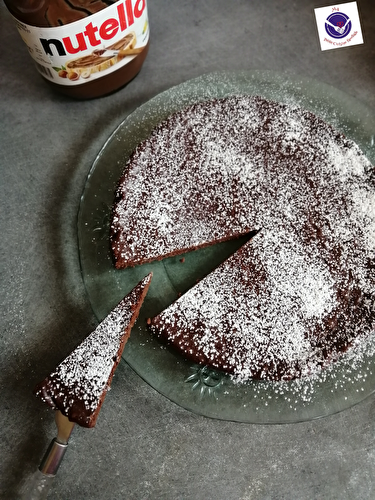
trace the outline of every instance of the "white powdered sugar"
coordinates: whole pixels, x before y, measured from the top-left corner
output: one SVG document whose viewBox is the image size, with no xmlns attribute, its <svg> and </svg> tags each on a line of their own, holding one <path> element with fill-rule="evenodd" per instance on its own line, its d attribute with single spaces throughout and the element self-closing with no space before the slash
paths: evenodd
<svg viewBox="0 0 375 500">
<path fill-rule="evenodd" d="M 334 282 L 327 266 L 322 262 L 316 259 L 311 259 L 302 246 L 296 239 L 292 245 L 284 241 L 275 259 L 274 251 L 279 239 L 279 234 L 270 231 L 264 236 L 265 244 L 270 251 L 268 255 L 262 256 L 271 292 L 286 299 L 290 297 L 293 302 L 298 301 L 300 312 L 303 318 L 319 318 L 331 311 L 336 304 L 334 289 Z M 286 303 L 287 310 L 292 310 L 292 303 Z"/>
<path fill-rule="evenodd" d="M 375 174 L 373 168 L 355 144 L 310 113 L 300 108 L 267 101 L 257 97 L 237 96 L 195 104 L 172 116 L 157 127 L 132 155 L 119 185 L 112 221 L 112 247 L 118 268 L 176 254 L 255 230 L 261 231 L 241 249 L 152 321 L 152 328 L 192 359 L 230 372 L 242 380 L 252 377 L 271 380 L 296 378 L 316 372 L 346 351 L 357 337 L 366 337 L 373 331 L 374 309 Z"/>
</svg>

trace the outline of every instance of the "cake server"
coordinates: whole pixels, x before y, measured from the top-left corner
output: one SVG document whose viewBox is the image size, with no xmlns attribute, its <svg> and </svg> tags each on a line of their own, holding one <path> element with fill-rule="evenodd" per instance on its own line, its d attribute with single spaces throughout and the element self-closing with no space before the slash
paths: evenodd
<svg viewBox="0 0 375 500">
<path fill-rule="evenodd" d="M 39 500 L 46 499 L 54 479 L 67 449 L 69 439 L 75 424 L 72 422 L 57 409 L 55 412 L 55 420 L 57 428 L 57 436 L 51 442 L 49 447 L 46 452 L 38 469 L 33 475 L 29 482 L 25 483 L 22 493 L 21 500 Z"/>
</svg>

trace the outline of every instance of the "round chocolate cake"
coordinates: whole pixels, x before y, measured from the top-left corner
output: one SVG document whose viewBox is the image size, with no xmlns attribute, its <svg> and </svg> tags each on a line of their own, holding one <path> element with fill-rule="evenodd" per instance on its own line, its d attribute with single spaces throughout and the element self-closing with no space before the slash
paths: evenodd
<svg viewBox="0 0 375 500">
<path fill-rule="evenodd" d="M 254 378 L 270 380 L 291 379 L 315 373 L 374 331 L 375 307 L 375 171 L 356 145 L 318 117 L 303 109 L 250 96 L 235 96 L 196 104 L 175 114 L 159 125 L 131 156 L 118 186 L 111 224 L 111 243 L 116 266 L 121 268 L 174 255 L 236 237 L 255 230 L 257 234 L 236 253 L 164 311 L 151 320 L 151 329 L 189 358 L 231 373 L 239 380 Z"/>
</svg>

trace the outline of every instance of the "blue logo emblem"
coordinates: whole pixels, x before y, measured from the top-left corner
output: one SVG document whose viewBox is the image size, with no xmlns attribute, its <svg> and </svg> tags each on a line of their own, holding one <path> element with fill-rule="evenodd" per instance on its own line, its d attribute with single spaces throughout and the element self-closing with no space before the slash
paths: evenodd
<svg viewBox="0 0 375 500">
<path fill-rule="evenodd" d="M 334 38 L 338 39 L 343 38 L 347 36 L 351 30 L 352 24 L 348 16 L 341 12 L 335 12 L 328 16 L 325 22 L 325 28 L 328 35 Z"/>
</svg>

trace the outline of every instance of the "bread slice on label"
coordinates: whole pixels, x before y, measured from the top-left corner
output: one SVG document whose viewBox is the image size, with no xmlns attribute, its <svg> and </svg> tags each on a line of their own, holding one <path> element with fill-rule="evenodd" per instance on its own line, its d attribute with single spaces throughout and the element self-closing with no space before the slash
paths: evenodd
<svg viewBox="0 0 375 500">
<path fill-rule="evenodd" d="M 114 373 L 120 361 L 124 347 L 128 339 L 150 285 L 152 277 L 151 272 L 132 289 L 85 340 L 52 371 L 50 375 L 37 385 L 34 391 L 35 395 L 55 410 L 59 410 L 72 421 L 84 427 L 91 427 L 95 426 L 101 406 L 110 387 Z"/>
<path fill-rule="evenodd" d="M 72 80 L 82 78 L 88 78 L 93 74 L 108 69 L 116 64 L 126 57 L 138 53 L 135 48 L 137 41 L 135 32 L 130 32 L 125 37 L 111 45 L 102 49 L 95 50 L 92 54 L 69 61 L 66 65 L 66 70 L 68 74 L 68 78 Z"/>
</svg>

